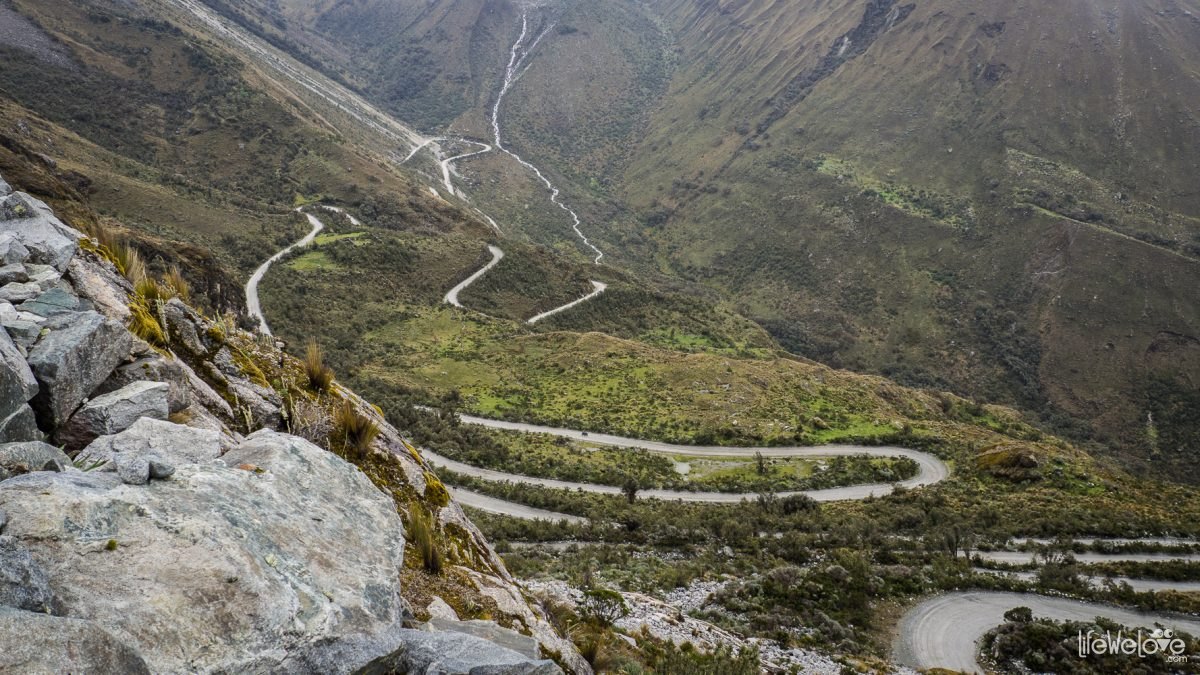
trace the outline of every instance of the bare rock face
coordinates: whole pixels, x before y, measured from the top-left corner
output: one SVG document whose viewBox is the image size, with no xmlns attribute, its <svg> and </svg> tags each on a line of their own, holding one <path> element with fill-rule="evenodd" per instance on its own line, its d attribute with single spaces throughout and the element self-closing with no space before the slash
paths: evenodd
<svg viewBox="0 0 1200 675">
<path fill-rule="evenodd" d="M 111 472 L 32 473 L 0 482 L 0 506 L 10 517 L 4 534 L 26 548 L 47 575 L 66 616 L 105 626 L 120 643 L 138 651 L 152 672 L 244 671 L 349 672 L 403 647 L 401 624 L 409 613 L 400 596 L 399 575 L 403 561 L 404 533 L 393 503 L 355 467 L 302 439 L 264 430 L 254 434 L 220 460 L 180 466 L 171 480 L 128 486 Z M 0 644 L 8 644 L 1 628 Z"/>
<path fill-rule="evenodd" d="M 46 323 L 51 332 L 41 338 L 30 352 L 28 362 L 41 388 L 32 404 L 42 427 L 52 429 L 62 426 L 87 395 L 96 389 L 128 355 L 132 345 L 132 336 L 122 325 L 93 311 L 58 316 Z"/>
<path fill-rule="evenodd" d="M 27 673 L 121 673 L 131 675 L 148 675 L 150 671 L 139 654 L 93 622 L 0 606 L 0 646 L 0 672 Z"/>
<path fill-rule="evenodd" d="M 46 574 L 32 558 L 27 550 L 11 536 L 0 536 L 0 607 L 13 607 L 20 609 L 45 613 L 50 613 L 54 604 L 53 596 Z"/>
</svg>

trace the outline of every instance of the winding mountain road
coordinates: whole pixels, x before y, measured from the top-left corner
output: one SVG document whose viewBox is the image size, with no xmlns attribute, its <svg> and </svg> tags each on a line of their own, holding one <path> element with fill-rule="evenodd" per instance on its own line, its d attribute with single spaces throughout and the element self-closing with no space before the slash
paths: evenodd
<svg viewBox="0 0 1200 675">
<path fill-rule="evenodd" d="M 919 468 L 916 477 L 894 483 L 866 484 L 818 490 L 778 493 L 782 497 L 804 494 L 820 502 L 854 500 L 890 494 L 896 485 L 913 488 L 940 482 L 950 475 L 949 467 L 941 460 L 929 454 L 905 448 L 831 445 L 810 447 L 751 447 L 691 446 L 633 439 L 605 434 L 592 434 L 573 430 L 496 420 L 460 414 L 460 420 L 464 423 L 511 431 L 546 434 L 574 440 L 676 456 L 753 458 L 756 454 L 776 458 L 821 458 L 843 456 L 906 457 L 917 462 Z M 524 476 L 471 466 L 442 456 L 425 448 L 422 455 L 432 466 L 492 482 L 507 482 L 598 494 L 618 495 L 623 493 L 620 487 Z M 637 493 L 644 498 L 701 503 L 736 503 L 759 498 L 757 493 L 698 492 L 650 489 Z M 577 517 L 539 510 L 536 515 L 531 515 L 529 507 L 489 497 L 486 511 L 519 518 L 576 521 Z"/>
<path fill-rule="evenodd" d="M 1091 621 L 1100 616 L 1130 627 L 1150 627 L 1157 623 L 1200 636 L 1200 621 L 1165 615 L 1147 614 L 1099 604 L 1032 594 L 969 591 L 944 594 L 924 601 L 905 614 L 900 623 L 899 636 L 893 646 L 893 661 L 920 670 L 936 668 L 964 672 L 985 672 L 976 659 L 979 640 L 990 630 L 1004 623 L 1003 615 L 1007 610 L 1020 606 L 1031 607 L 1034 616 L 1062 621 Z"/>
<path fill-rule="evenodd" d="M 531 325 L 572 308 L 590 300 L 604 293 L 607 288 L 607 284 L 595 280 L 591 281 L 594 288 L 592 292 L 576 300 L 528 319 L 526 323 Z"/>
<path fill-rule="evenodd" d="M 312 227 L 311 231 L 301 239 L 276 253 L 255 270 L 246 284 L 245 291 L 247 311 L 250 316 L 258 321 L 260 332 L 265 335 L 272 335 L 268 324 L 262 311 L 258 293 L 258 286 L 272 264 L 293 250 L 307 246 L 312 243 L 325 226 L 323 222 L 310 213 L 304 213 Z M 341 210 L 334 207 L 325 207 L 331 210 Z M 351 217 L 351 221 L 358 224 L 356 220 Z"/>
<path fill-rule="evenodd" d="M 457 285 L 447 293 L 444 298 L 444 302 L 459 308 L 464 308 L 458 298 L 460 292 L 464 290 L 476 281 L 482 277 L 502 260 L 504 256 L 504 252 L 496 246 L 489 245 L 488 249 L 492 256 L 492 260 L 479 270 Z"/>
</svg>

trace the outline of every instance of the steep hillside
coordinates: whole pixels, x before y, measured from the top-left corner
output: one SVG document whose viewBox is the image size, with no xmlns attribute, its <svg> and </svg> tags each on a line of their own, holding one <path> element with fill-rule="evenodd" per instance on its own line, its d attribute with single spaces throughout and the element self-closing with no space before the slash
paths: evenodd
<svg viewBox="0 0 1200 675">
<path fill-rule="evenodd" d="M 397 672 L 424 671 L 435 662 L 455 672 L 504 663 L 561 672 L 548 656 L 577 673 L 591 670 L 523 594 L 502 562 L 427 466 L 417 450 L 369 404 L 334 381 L 317 359 L 305 365 L 281 351 L 282 343 L 240 331 L 229 316 L 207 319 L 185 303 L 190 288 L 178 275 L 149 276 L 138 255 L 127 247 L 113 248 L 62 223 L 46 205 L 0 179 L 0 228 L 7 281 L 1 289 L 0 378 L 4 388 L 0 449 L 0 558 L 7 573 L 0 592 L 0 667 L 6 670 L 172 672 L 205 669 L 352 672 L 369 666 Z M 441 623 L 417 626 L 434 598 Z M 448 666 L 444 644 L 459 645 Z"/>
</svg>

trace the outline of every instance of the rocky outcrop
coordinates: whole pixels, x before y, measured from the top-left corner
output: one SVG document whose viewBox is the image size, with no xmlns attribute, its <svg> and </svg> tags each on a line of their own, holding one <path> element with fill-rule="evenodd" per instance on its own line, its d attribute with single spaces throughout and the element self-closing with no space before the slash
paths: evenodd
<svg viewBox="0 0 1200 675">
<path fill-rule="evenodd" d="M 549 654 L 574 672 L 590 673 L 587 663 L 526 599 L 485 539 L 441 487 L 419 455 L 373 406 L 341 388 L 320 395 L 306 389 L 299 362 L 281 351 L 283 346 L 202 316 L 181 301 L 137 297 L 97 242 L 85 242 L 34 197 L 16 192 L 0 198 L 0 326 L 0 442 L 53 440 L 66 445 L 73 458 L 42 442 L 0 446 L 0 672 L 195 672 L 199 671 L 517 673 L 560 673 Z M 403 521 L 415 508 L 431 512 L 447 559 L 443 621 L 417 625 L 404 595 L 423 596 L 405 586 Z M 377 439 L 351 464 L 313 442 L 330 446 L 330 416 L 345 404 L 380 428 Z M 138 302 L 162 332 L 152 347 L 125 328 Z M 484 611 L 495 621 L 470 620 Z"/>
<path fill-rule="evenodd" d="M 0 483 L 0 506 L 10 514 L 5 535 L 26 545 L 53 583 L 66 615 L 97 622 L 140 653 L 154 672 L 287 670 L 292 663 L 325 662 L 325 653 L 335 653 L 345 673 L 401 646 L 398 632 L 407 612 L 400 598 L 399 574 L 403 561 L 404 534 L 393 504 L 355 467 L 304 440 L 264 430 L 251 436 L 222 459 L 179 466 L 172 480 L 129 486 L 107 472 L 32 473 Z"/>
</svg>

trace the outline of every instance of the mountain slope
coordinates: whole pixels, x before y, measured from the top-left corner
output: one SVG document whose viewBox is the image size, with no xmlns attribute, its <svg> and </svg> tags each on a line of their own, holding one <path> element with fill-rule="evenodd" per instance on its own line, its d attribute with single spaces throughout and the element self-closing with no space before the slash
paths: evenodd
<svg viewBox="0 0 1200 675">
<path fill-rule="evenodd" d="M 824 362 L 1018 405 L 1136 466 L 1192 477 L 1197 421 L 1184 412 L 1200 376 L 1200 309 L 1190 290 L 1200 284 L 1200 195 L 1192 179 L 1200 156 L 1200 6 L 1194 0 L 1028 5 L 1017 2 L 860 0 L 852 3 L 666 0 L 623 6 L 567 1 L 534 5 L 476 1 L 424 3 L 288 3 L 280 15 L 291 33 L 328 45 L 353 35 L 355 25 L 403 25 L 394 40 L 380 34 L 371 49 L 389 55 L 383 65 L 363 64 L 362 90 L 395 110 L 422 109 L 425 123 L 481 135 L 500 80 L 497 72 L 524 6 L 535 30 L 549 29 L 501 111 L 513 147 L 543 163 L 619 263 L 705 283 L 734 299 L 789 349 Z M 480 199 L 545 244 L 555 235 L 520 216 L 542 199 L 537 188 L 510 183 L 514 167 L 488 159 L 464 168 Z M 424 74 L 422 84 L 383 91 L 405 69 Z"/>
</svg>

